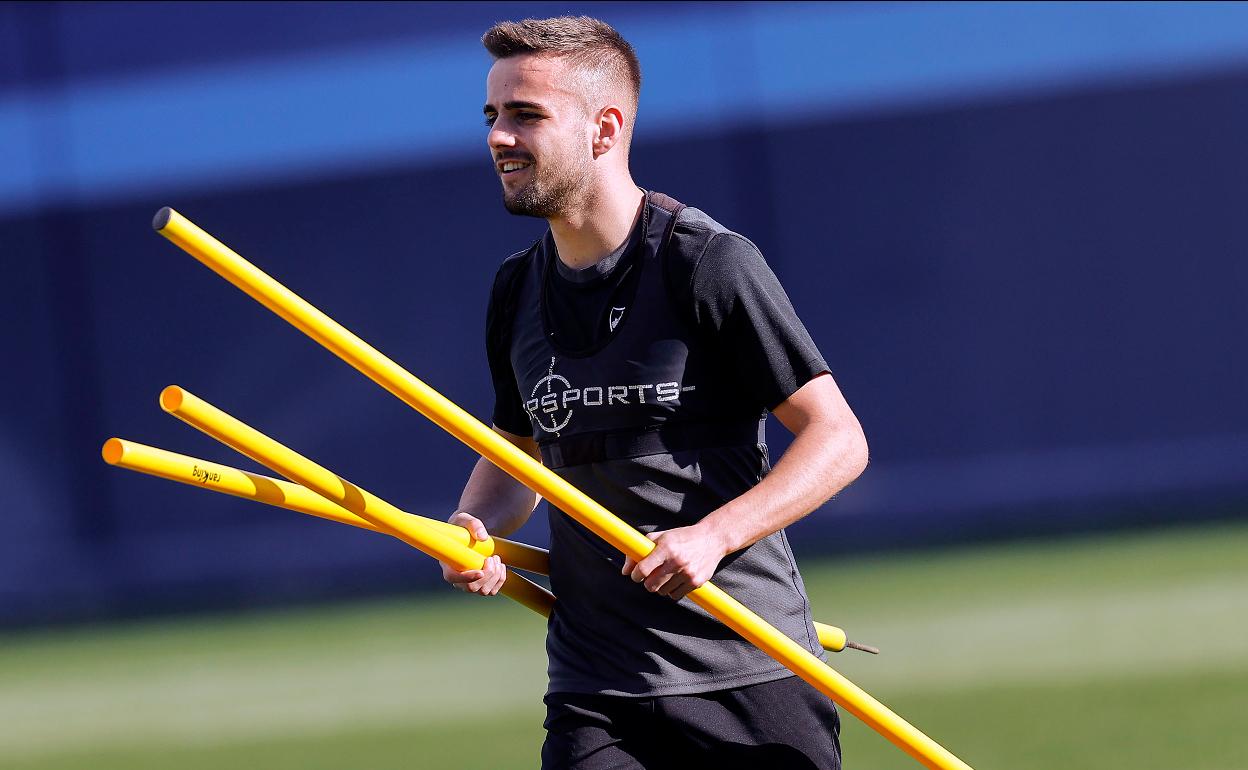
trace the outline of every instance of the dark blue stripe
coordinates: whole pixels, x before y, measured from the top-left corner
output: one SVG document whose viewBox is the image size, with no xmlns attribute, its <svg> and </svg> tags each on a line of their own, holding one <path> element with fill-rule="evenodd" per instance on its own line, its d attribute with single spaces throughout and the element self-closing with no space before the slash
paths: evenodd
<svg viewBox="0 0 1248 770">
<path fill-rule="evenodd" d="M 960 4 L 846 7 L 775 4 L 724 9 L 683 7 L 657 17 L 620 19 L 617 24 L 640 52 L 647 77 L 639 125 L 642 137 L 790 121 L 811 115 L 855 114 L 1133 80 L 1248 64 L 1248 5 L 1242 4 Z M 159 191 L 168 193 L 258 181 L 328 176 L 340 171 L 486 156 L 480 110 L 487 59 L 474 30 L 327 52 L 300 52 L 260 62 L 217 63 L 131 77 L 72 81 L 61 91 L 36 88 L 11 92 L 0 100 L 0 213 L 26 210 L 51 202 L 92 202 Z"/>
</svg>

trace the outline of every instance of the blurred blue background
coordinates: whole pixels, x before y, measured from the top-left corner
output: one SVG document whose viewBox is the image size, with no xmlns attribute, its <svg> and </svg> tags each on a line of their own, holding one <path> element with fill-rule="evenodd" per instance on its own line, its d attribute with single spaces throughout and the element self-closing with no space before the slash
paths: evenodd
<svg viewBox="0 0 1248 770">
<path fill-rule="evenodd" d="M 842 553 L 1240 516 L 1248 499 L 1248 380 L 1242 341 L 1248 318 L 1248 6 L 1241 4 L 577 4 L 44 3 L 0 5 L 0 292 L 9 347 L 0 384 L 0 484 L 6 493 L 0 552 L 0 624 L 13 625 L 406 590 L 438 581 L 435 565 L 392 539 L 114 469 L 99 460 L 100 444 L 113 435 L 251 469 L 255 466 L 159 412 L 156 394 L 176 382 L 402 507 L 441 518 L 451 512 L 474 455 L 151 231 L 150 216 L 171 205 L 473 413 L 488 420 L 492 400 L 483 349 L 484 304 L 497 263 L 539 235 L 545 223 L 507 216 L 487 154 L 480 110 L 489 62 L 478 36 L 497 19 L 585 12 L 612 22 L 637 48 L 645 75 L 633 162 L 637 182 L 696 206 L 757 242 L 782 280 L 866 428 L 874 459 L 860 482 L 793 529 L 798 553 Z M 517 538 L 544 543 L 544 520 L 537 516 Z"/>
</svg>

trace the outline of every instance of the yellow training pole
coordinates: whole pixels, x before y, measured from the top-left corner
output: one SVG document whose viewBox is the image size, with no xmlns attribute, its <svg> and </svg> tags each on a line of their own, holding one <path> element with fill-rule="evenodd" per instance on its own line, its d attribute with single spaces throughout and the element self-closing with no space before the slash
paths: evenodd
<svg viewBox="0 0 1248 770">
<path fill-rule="evenodd" d="M 160 404 L 164 410 L 261 464 L 298 483 L 429 555 L 461 571 L 482 569 L 485 557 L 418 519 L 411 516 L 333 473 L 177 386 L 169 386 L 160 393 Z M 518 575 L 511 574 L 499 592 L 544 615 L 549 615 L 554 599 L 549 591 Z"/>
<path fill-rule="evenodd" d="M 110 438 L 102 447 L 102 456 L 108 464 L 194 486 L 260 502 L 361 528 L 394 535 L 391 531 L 385 530 L 297 484 L 245 471 L 228 466 L 117 438 Z M 549 573 L 548 552 L 544 549 L 500 538 L 477 541 L 464 527 L 408 513 L 408 517 L 440 531 L 461 545 L 471 548 L 485 557 L 498 554 L 508 566 L 544 575 Z"/>
<path fill-rule="evenodd" d="M 213 270 L 530 488 L 634 560 L 642 560 L 655 545 L 649 539 L 336 322 L 175 211 L 167 207 L 160 210 L 152 221 L 154 229 Z M 969 770 L 969 766 L 733 598 L 709 582 L 688 594 L 697 604 L 929 768 Z"/>
<path fill-rule="evenodd" d="M 846 634 L 842 629 L 832 626 L 820 623 L 816 621 L 815 626 L 819 642 L 824 649 L 837 652 L 844 650 L 847 644 L 847 639 Z"/>
<path fill-rule="evenodd" d="M 264 503 L 365 529 L 394 535 L 299 485 L 283 480 L 252 473 L 221 464 L 118 438 L 109 438 L 102 447 L 102 456 L 108 464 L 204 489 Z M 416 518 L 442 531 L 453 539 L 485 556 L 498 553 L 507 566 L 542 575 L 549 575 L 548 551 L 541 548 L 501 538 L 490 538 L 484 541 L 475 541 L 465 528 L 408 513 L 409 517 Z M 850 645 L 843 630 L 834 626 L 814 622 L 820 643 L 827 651 L 840 652 Z"/>
</svg>

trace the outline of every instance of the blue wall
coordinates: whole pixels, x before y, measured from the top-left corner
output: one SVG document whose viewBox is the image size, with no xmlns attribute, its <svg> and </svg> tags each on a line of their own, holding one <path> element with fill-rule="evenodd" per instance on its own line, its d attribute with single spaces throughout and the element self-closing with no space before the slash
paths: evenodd
<svg viewBox="0 0 1248 770">
<path fill-rule="evenodd" d="M 612 5 L 606 16 L 636 43 L 647 75 L 633 169 L 639 182 L 697 206 L 757 241 L 782 279 L 868 431 L 874 462 L 861 481 L 794 531 L 803 551 L 908 546 L 1226 515 L 1248 498 L 1248 379 L 1240 342 L 1247 320 L 1248 8 L 1243 5 L 867 5 Z M 516 5 L 53 4 L 0 6 L 0 298 L 11 343 L 0 414 L 0 483 L 8 492 L 0 550 L 0 622 L 13 623 L 394 590 L 435 581 L 433 564 L 386 538 L 108 468 L 98 458 L 100 444 L 112 434 L 249 468 L 254 466 L 159 412 L 156 393 L 175 381 L 403 507 L 437 516 L 450 512 L 473 455 L 149 230 L 156 208 L 171 204 L 475 414 L 488 416 L 491 399 L 481 343 L 485 297 L 497 262 L 541 232 L 541 223 L 507 216 L 485 153 L 479 101 L 488 61 L 474 39 L 494 19 L 517 14 Z M 562 12 L 574 4 L 534 4 L 532 15 Z M 542 521 L 532 522 L 521 539 L 543 541 Z"/>
</svg>

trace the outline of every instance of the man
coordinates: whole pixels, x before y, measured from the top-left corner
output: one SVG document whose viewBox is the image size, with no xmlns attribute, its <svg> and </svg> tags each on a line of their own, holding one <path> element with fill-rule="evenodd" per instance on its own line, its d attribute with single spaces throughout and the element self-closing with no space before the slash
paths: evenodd
<svg viewBox="0 0 1248 770">
<path fill-rule="evenodd" d="M 625 559 L 564 513 L 551 509 L 551 585 L 558 600 L 548 628 L 549 686 L 543 768 L 729 767 L 839 768 L 839 719 L 830 701 L 683 597 L 710 579 L 821 657 L 803 585 L 783 530 L 855 479 L 866 466 L 866 439 L 817 350 L 755 246 L 697 210 L 635 185 L 627 159 L 641 84 L 634 50 L 611 27 L 590 17 L 497 23 L 482 39 L 495 61 L 487 78 L 488 141 L 508 212 L 547 219 L 550 231 L 532 247 L 506 260 L 496 276 L 487 317 L 487 347 L 496 395 L 494 429 L 655 541 L 654 551 L 638 563 Z M 467 527 L 478 538 L 512 533 L 536 507 L 536 495 L 484 459 L 476 464 L 451 522 Z M 445 579 L 465 591 L 493 596 L 506 578 L 505 566 L 493 556 L 482 569 L 459 573 L 443 566 Z M 760 428 L 768 410 L 796 437 L 782 459 L 770 470 Z"/>
</svg>

